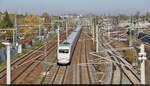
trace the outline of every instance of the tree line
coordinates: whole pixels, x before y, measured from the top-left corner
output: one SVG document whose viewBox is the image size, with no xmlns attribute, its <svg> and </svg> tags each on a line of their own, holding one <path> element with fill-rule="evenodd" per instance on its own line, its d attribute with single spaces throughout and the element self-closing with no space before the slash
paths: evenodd
<svg viewBox="0 0 150 86">
<path fill-rule="evenodd" d="M 4 13 L 0 12 L 0 28 L 9 28 L 13 27 L 13 25 L 12 21 L 9 16 L 7 9 Z"/>
<path fill-rule="evenodd" d="M 37 32 L 39 27 L 38 26 L 39 24 L 43 24 L 45 25 L 43 25 L 41 26 L 41 30 L 42 28 L 46 28 L 50 29 L 50 25 L 49 24 L 45 24 L 43 23 L 50 23 L 50 17 L 48 13 L 44 12 L 41 16 L 28 13 L 24 14 L 25 15 L 21 14 L 16 14 L 16 20 L 18 31 L 19 33 L 17 33 L 19 37 L 19 34 L 20 34 L 21 37 L 23 33 L 23 35 L 26 39 L 30 39 L 34 38 L 37 34 L 33 34 L 36 32 Z M 12 29 L 16 27 L 14 27 L 15 25 L 15 14 L 11 13 L 9 13 L 6 9 L 6 11 L 2 13 L 1 11 L 0 14 L 0 29 L 8 29 L 6 28 Z M 7 37 L 12 37 L 13 35 L 13 31 L 11 30 L 7 30 L 5 34 L 1 34 L 0 36 L 0 40 L 5 39 Z M 19 25 L 28 25 L 30 26 L 26 26 L 24 27 L 25 26 L 20 27 Z"/>
</svg>

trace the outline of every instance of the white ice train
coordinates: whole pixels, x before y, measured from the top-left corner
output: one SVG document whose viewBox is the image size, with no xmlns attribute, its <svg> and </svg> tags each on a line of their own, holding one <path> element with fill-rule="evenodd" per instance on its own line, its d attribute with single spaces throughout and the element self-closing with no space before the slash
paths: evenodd
<svg viewBox="0 0 150 86">
<path fill-rule="evenodd" d="M 69 35 L 65 41 L 62 41 L 64 42 L 60 44 L 57 50 L 57 63 L 58 65 L 65 64 L 63 65 L 70 64 L 73 53 L 77 42 L 79 38 L 81 31 L 81 27 L 83 26 L 79 25 L 78 25 L 76 29 Z"/>
</svg>

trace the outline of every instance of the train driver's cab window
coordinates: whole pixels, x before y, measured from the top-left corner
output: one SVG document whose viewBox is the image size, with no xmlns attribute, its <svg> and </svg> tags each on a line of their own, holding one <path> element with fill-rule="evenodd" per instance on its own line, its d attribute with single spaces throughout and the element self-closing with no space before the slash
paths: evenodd
<svg viewBox="0 0 150 86">
<path fill-rule="evenodd" d="M 59 49 L 59 53 L 68 53 L 70 51 L 67 49 Z"/>
</svg>

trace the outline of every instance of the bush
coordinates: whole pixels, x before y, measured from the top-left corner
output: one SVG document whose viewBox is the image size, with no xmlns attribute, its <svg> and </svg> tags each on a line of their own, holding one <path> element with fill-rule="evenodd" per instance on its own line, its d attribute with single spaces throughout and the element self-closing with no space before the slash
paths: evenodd
<svg viewBox="0 0 150 86">
<path fill-rule="evenodd" d="M 0 48 L 5 47 L 5 45 L 1 44 L 0 43 Z"/>
<path fill-rule="evenodd" d="M 133 54 L 131 50 L 123 50 L 124 57 L 125 57 L 131 64 L 133 59 Z"/>
</svg>

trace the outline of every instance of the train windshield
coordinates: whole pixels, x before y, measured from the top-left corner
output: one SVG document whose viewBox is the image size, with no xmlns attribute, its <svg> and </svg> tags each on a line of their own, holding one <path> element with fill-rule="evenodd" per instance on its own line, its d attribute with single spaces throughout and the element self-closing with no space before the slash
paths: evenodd
<svg viewBox="0 0 150 86">
<path fill-rule="evenodd" d="M 67 49 L 59 49 L 59 53 L 68 53 L 70 51 Z"/>
</svg>

